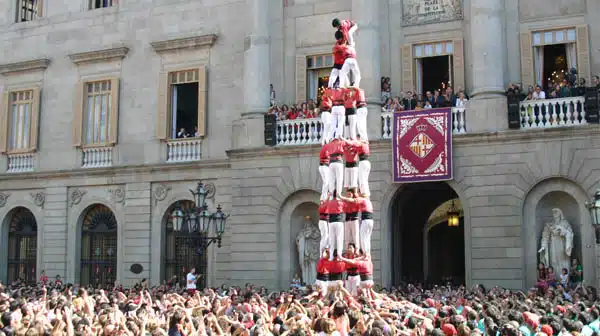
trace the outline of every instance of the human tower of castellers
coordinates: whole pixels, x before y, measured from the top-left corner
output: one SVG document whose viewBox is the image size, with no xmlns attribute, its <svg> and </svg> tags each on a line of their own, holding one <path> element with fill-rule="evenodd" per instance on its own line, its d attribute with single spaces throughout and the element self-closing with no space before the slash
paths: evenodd
<svg viewBox="0 0 600 336">
<path fill-rule="evenodd" d="M 353 36 L 358 27 L 356 23 L 348 20 L 340 20 L 336 18 L 331 24 L 336 28 L 333 50 L 334 66 L 329 79 L 328 87 L 323 93 L 320 107 L 323 126 L 322 145 L 319 170 L 323 183 L 319 209 L 320 215 L 319 228 L 321 233 L 320 248 L 321 257 L 317 265 L 317 277 L 316 284 L 324 294 L 329 290 L 343 286 L 355 296 L 362 289 L 369 291 L 373 284 L 373 267 L 370 255 L 371 248 L 370 244 L 373 227 L 373 209 L 370 197 L 368 180 L 371 167 L 369 160 L 370 151 L 367 133 L 367 105 L 364 91 L 359 87 L 361 75 L 356 58 L 356 51 Z"/>
</svg>

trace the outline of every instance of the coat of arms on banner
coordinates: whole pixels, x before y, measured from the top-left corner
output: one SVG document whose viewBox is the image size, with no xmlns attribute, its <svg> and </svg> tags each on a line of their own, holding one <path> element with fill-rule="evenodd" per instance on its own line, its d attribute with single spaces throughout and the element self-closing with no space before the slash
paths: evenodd
<svg viewBox="0 0 600 336">
<path fill-rule="evenodd" d="M 452 163 L 452 114 L 450 108 L 441 108 L 416 111 L 404 111 L 394 115 L 392 136 L 393 142 L 393 160 L 394 182 L 404 183 L 413 182 L 426 182 L 450 180 L 453 178 Z"/>
</svg>

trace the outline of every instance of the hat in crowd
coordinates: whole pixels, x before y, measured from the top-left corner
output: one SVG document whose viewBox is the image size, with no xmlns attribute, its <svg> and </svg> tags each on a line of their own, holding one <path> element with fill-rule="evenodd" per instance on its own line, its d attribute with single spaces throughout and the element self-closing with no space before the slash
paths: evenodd
<svg viewBox="0 0 600 336">
<path fill-rule="evenodd" d="M 457 335 L 457 331 L 453 324 L 444 324 L 441 328 L 445 335 L 446 336 L 455 336 Z"/>
<path fill-rule="evenodd" d="M 541 332 L 542 332 L 548 335 L 553 335 L 553 330 L 551 326 L 549 325 L 542 325 L 541 328 Z"/>
<path fill-rule="evenodd" d="M 433 299 L 429 298 L 425 300 L 425 303 L 428 308 L 432 308 L 435 307 L 435 301 Z"/>
<path fill-rule="evenodd" d="M 529 326 L 534 330 L 536 330 L 538 327 L 540 323 L 539 318 L 537 315 L 530 312 L 524 312 L 523 314 L 523 318 L 528 326 Z"/>
<path fill-rule="evenodd" d="M 564 313 L 566 312 L 566 308 L 564 306 L 558 305 L 555 308 L 555 310 L 561 312 L 559 313 Z"/>
</svg>

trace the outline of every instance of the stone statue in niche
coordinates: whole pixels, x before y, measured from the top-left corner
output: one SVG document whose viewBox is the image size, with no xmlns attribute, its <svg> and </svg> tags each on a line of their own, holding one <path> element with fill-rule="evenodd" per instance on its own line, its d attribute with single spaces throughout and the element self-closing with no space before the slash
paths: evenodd
<svg viewBox="0 0 600 336">
<path fill-rule="evenodd" d="M 296 236 L 296 243 L 298 251 L 299 262 L 302 274 L 301 273 L 302 282 L 306 284 L 313 284 L 316 279 L 316 268 L 319 257 L 320 231 L 313 223 L 310 217 L 304 219 L 304 229 Z"/>
<path fill-rule="evenodd" d="M 573 248 L 573 239 L 574 235 L 573 230 L 569 222 L 564 217 L 562 210 L 557 208 L 552 209 L 553 221 L 545 224 L 542 234 L 540 248 L 538 252 L 540 255 L 540 262 L 543 262 L 547 267 L 552 266 L 556 274 L 560 274 L 563 268 L 569 269 L 571 256 Z"/>
</svg>

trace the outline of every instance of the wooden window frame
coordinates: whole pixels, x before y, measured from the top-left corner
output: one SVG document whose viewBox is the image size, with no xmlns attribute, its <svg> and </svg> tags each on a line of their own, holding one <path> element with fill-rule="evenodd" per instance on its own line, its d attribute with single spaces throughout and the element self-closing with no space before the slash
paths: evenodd
<svg viewBox="0 0 600 336">
<path fill-rule="evenodd" d="M 77 82 L 75 90 L 75 114 L 73 120 L 73 143 L 75 147 L 82 148 L 107 147 L 116 145 L 118 141 L 118 130 L 120 94 L 120 79 L 117 77 L 109 77 L 107 78 L 98 78 L 82 80 Z M 110 107 L 107 126 L 107 136 L 104 142 L 86 144 L 85 140 L 88 131 L 85 126 L 87 112 L 88 96 L 87 88 L 88 84 L 98 83 L 109 81 L 111 85 L 110 94 Z"/>
<path fill-rule="evenodd" d="M 198 95 L 197 120 L 198 136 L 187 140 L 201 139 L 206 136 L 207 113 L 208 71 L 206 66 L 190 67 L 165 71 L 161 72 L 159 76 L 157 124 L 156 137 L 162 141 L 173 141 L 182 140 L 172 138 L 170 132 L 170 122 L 172 115 L 171 86 L 173 85 L 189 83 L 198 83 Z M 197 74 L 193 79 L 185 78 L 181 80 L 173 81 L 173 75 L 188 73 L 196 70 Z"/>
<path fill-rule="evenodd" d="M 109 5 L 105 7 L 96 7 L 95 5 L 95 1 L 97 0 L 87 0 L 88 2 L 88 8 L 89 10 L 93 10 L 105 8 L 109 8 L 115 6 L 118 2 L 118 0 L 105 0 L 109 2 Z"/>
<path fill-rule="evenodd" d="M 15 16 L 15 22 L 18 23 L 34 21 L 43 17 L 44 1 L 46 0 L 33 0 L 34 4 L 35 10 L 33 13 L 34 17 L 30 20 L 23 20 L 22 13 L 23 2 L 28 0 L 15 0 L 16 5 Z"/>
<path fill-rule="evenodd" d="M 39 130 L 40 107 L 41 101 L 41 90 L 40 86 L 35 86 L 31 87 L 17 88 L 7 90 L 2 96 L 2 103 L 0 111 L 0 153 L 7 154 L 29 153 L 36 152 L 38 148 Z M 29 124 L 29 142 L 28 147 L 15 149 L 10 148 L 10 138 L 12 134 L 12 104 L 11 95 L 14 93 L 25 92 L 30 90 L 32 93 L 31 104 L 31 116 Z"/>
</svg>

